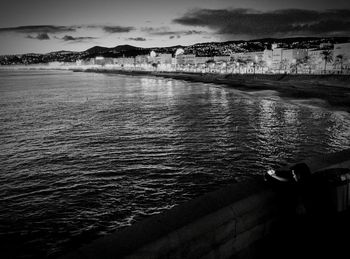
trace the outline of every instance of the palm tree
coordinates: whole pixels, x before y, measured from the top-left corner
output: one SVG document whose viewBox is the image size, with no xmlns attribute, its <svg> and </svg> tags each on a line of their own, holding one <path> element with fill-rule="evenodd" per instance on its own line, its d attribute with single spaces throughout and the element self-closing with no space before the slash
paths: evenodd
<svg viewBox="0 0 350 259">
<path fill-rule="evenodd" d="M 258 63 L 259 69 L 260 67 L 261 75 L 263 72 L 263 68 L 266 67 L 267 63 L 266 65 L 266 61 L 260 60 Z"/>
<path fill-rule="evenodd" d="M 208 74 L 210 72 L 210 68 L 214 63 L 215 65 L 215 61 L 212 59 L 208 60 L 206 62 L 206 67 L 208 67 Z"/>
<path fill-rule="evenodd" d="M 340 65 L 340 72 L 342 75 L 343 67 L 343 55 L 340 54 L 336 56 L 336 60 L 335 61 L 336 65 Z"/>
<path fill-rule="evenodd" d="M 327 63 L 329 63 L 333 60 L 332 53 L 330 50 L 324 50 L 323 52 L 322 50 L 321 56 L 322 54 L 322 59 L 323 59 L 325 63 L 324 64 L 324 74 L 326 74 L 326 67 Z"/>
<path fill-rule="evenodd" d="M 153 64 L 152 62 L 152 66 L 155 71 L 157 71 L 158 64 L 154 62 Z"/>
<path fill-rule="evenodd" d="M 256 71 L 256 67 L 258 63 L 255 59 L 252 60 L 253 69 L 253 73 L 255 76 Z"/>
<path fill-rule="evenodd" d="M 298 67 L 302 64 L 304 63 L 304 59 L 300 58 L 297 58 L 293 64 L 292 63 L 292 67 L 295 69 L 295 73 L 298 74 Z"/>
<path fill-rule="evenodd" d="M 239 61 L 239 71 L 242 64 L 244 66 L 246 70 L 245 69 L 247 75 L 247 68 L 248 60 L 243 59 L 239 59 L 238 63 Z"/>
<path fill-rule="evenodd" d="M 245 61 L 241 58 L 235 58 L 235 61 L 237 64 L 239 72 L 240 75 L 241 73 L 241 64 L 245 63 L 243 62 Z"/>
<path fill-rule="evenodd" d="M 288 60 L 286 59 L 282 59 L 280 63 L 279 72 L 280 74 L 280 70 L 283 69 L 285 71 L 287 67 L 288 63 Z"/>
<path fill-rule="evenodd" d="M 302 63 L 308 67 L 309 73 L 310 75 L 311 73 L 311 65 L 312 61 L 310 56 L 305 56 L 302 61 Z"/>
</svg>

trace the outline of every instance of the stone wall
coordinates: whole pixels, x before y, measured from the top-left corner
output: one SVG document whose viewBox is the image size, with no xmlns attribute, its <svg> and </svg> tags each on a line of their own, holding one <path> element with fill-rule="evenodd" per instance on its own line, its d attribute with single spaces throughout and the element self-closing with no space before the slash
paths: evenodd
<svg viewBox="0 0 350 259">
<path fill-rule="evenodd" d="M 294 206 L 284 206 L 288 203 L 285 197 L 280 196 L 261 182 L 247 182 L 232 185 L 220 190 L 203 196 L 158 215 L 152 217 L 114 234 L 109 235 L 79 249 L 73 253 L 63 258 L 165 258 L 234 258 L 246 257 L 247 250 L 256 249 L 255 243 L 262 240 L 271 233 L 274 228 L 281 228 L 288 212 L 288 208 Z"/>
</svg>

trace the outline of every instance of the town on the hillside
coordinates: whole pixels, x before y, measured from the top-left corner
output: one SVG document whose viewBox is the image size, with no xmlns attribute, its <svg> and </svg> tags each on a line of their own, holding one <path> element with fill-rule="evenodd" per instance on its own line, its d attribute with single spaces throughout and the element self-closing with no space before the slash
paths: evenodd
<svg viewBox="0 0 350 259">
<path fill-rule="evenodd" d="M 176 71 L 200 73 L 249 74 L 283 73 L 294 74 L 350 74 L 350 43 L 333 44 L 323 43 L 318 48 L 308 49 L 295 49 L 283 48 L 277 44 L 273 44 L 270 50 L 266 49 L 262 51 L 233 53 L 225 56 L 197 56 L 193 54 L 185 54 L 182 48 L 177 49 L 174 54 L 164 53 L 157 53 L 153 50 L 147 55 L 138 55 L 134 57 L 127 57 L 111 58 L 99 56 L 86 60 L 76 60 L 76 66 L 90 68 L 97 67 L 102 67 L 106 69 L 155 71 Z M 57 62 L 50 65 L 59 65 Z"/>
<path fill-rule="evenodd" d="M 340 43 L 341 39 L 334 42 L 322 40 L 291 39 L 289 45 L 282 41 L 269 44 L 270 39 L 258 41 L 247 42 L 202 43 L 184 47 L 180 46 L 175 47 L 144 49 L 127 45 L 119 46 L 110 49 L 97 46 L 83 52 L 59 51 L 46 54 L 29 54 L 0 56 L 0 64 L 2 68 L 15 65 L 32 67 L 63 69 L 93 69 L 139 71 L 156 71 L 200 73 L 245 74 L 350 74 L 350 44 L 349 39 Z"/>
</svg>

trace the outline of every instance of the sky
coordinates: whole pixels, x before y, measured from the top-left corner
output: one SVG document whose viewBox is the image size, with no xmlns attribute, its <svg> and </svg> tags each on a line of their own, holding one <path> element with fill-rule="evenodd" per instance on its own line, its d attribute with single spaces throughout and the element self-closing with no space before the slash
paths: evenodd
<svg viewBox="0 0 350 259">
<path fill-rule="evenodd" d="M 96 1 L 90 0 L 0 0 L 0 54 L 45 53 L 62 50 L 81 51 L 97 45 L 107 47 L 128 44 L 141 47 L 153 47 L 196 44 L 200 42 L 255 39 L 269 37 L 322 36 L 350 36 L 350 1 L 346 0 L 197 0 L 100 0 Z"/>
</svg>

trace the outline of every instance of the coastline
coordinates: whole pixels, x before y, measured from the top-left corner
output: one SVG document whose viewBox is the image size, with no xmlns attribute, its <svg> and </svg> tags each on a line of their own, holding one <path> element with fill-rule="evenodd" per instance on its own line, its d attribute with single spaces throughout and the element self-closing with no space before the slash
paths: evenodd
<svg viewBox="0 0 350 259">
<path fill-rule="evenodd" d="M 154 76 L 194 82 L 212 83 L 234 88 L 239 90 L 248 91 L 273 90 L 277 92 L 281 98 L 301 99 L 320 99 L 326 102 L 331 109 L 337 109 L 344 110 L 350 113 L 350 75 L 310 75 L 300 74 L 298 75 L 292 74 L 212 74 L 190 73 L 184 72 L 166 72 L 144 71 L 117 70 L 94 68 L 92 69 L 71 69 L 75 72 L 84 72 L 101 73 L 118 74 L 136 76 Z"/>
</svg>

